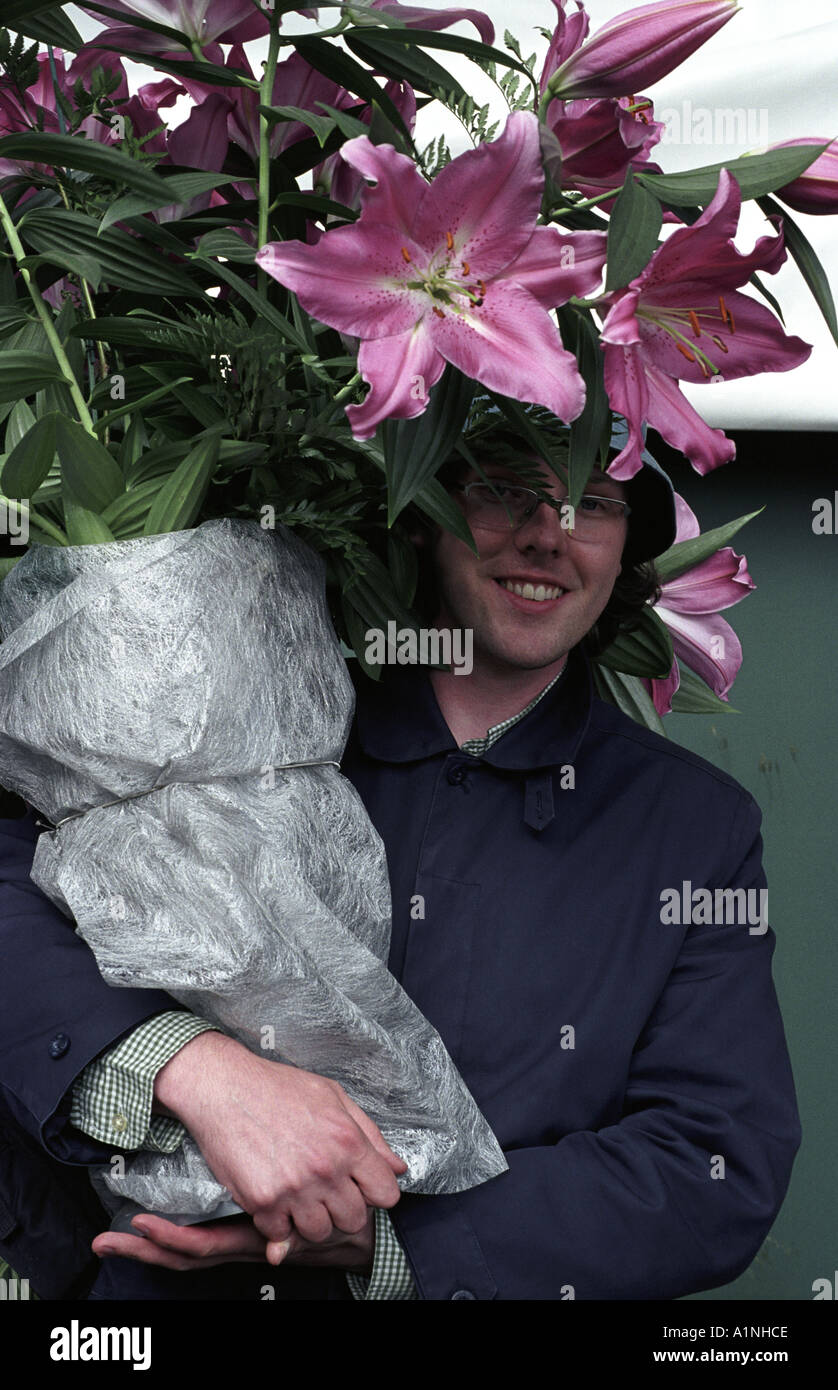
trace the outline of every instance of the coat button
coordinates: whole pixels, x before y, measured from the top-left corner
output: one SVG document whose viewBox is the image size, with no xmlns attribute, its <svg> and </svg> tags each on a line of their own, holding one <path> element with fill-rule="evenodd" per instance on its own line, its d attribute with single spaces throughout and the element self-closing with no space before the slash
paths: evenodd
<svg viewBox="0 0 838 1390">
<path fill-rule="evenodd" d="M 53 1038 L 49 1045 L 49 1054 L 53 1059 L 57 1059 L 65 1055 L 70 1046 L 70 1039 L 67 1035 L 60 1033 Z"/>
<path fill-rule="evenodd" d="M 466 1300 L 477 1301 L 475 1295 L 470 1291 L 465 1289 L 461 1289 L 454 1292 L 451 1296 L 451 1301 L 458 1300 Z"/>
<path fill-rule="evenodd" d="M 462 784 L 465 780 L 467 775 L 466 770 L 462 765 L 455 765 L 448 769 L 447 778 L 449 784 L 453 786 Z"/>
</svg>

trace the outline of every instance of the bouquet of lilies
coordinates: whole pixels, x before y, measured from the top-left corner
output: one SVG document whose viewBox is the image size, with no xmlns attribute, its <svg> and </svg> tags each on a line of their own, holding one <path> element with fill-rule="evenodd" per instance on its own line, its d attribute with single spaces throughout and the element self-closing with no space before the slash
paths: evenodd
<svg viewBox="0 0 838 1390">
<path fill-rule="evenodd" d="M 704 422 L 680 388 L 799 367 L 812 349 L 785 330 L 760 274 L 774 274 L 791 253 L 838 341 L 834 302 L 817 256 L 787 211 L 838 213 L 838 142 L 810 136 L 717 165 L 671 175 L 651 159 L 663 129 L 642 89 L 668 74 L 737 14 L 737 0 L 657 0 L 594 29 L 581 0 L 553 0 L 542 63 L 479 11 L 360 0 L 297 11 L 265 0 L 111 0 L 80 7 L 100 28 L 85 42 L 61 3 L 5 0 L 0 31 L 0 499 L 16 541 L 0 561 L 0 780 L 53 820 L 32 874 L 75 920 L 112 984 L 161 986 L 258 1048 L 264 1018 L 282 1019 L 271 1054 L 335 1076 L 413 1159 L 407 1181 L 420 1191 L 457 1190 L 503 1170 L 503 1157 L 432 1029 L 387 982 L 388 901 L 380 845 L 336 770 L 352 711 L 337 642 L 375 677 L 365 633 L 416 626 L 417 556 L 409 535 L 417 512 L 476 549 L 463 512 L 436 474 L 467 445 L 482 401 L 565 486 L 571 513 L 597 465 L 624 481 L 641 469 L 649 427 L 705 474 L 734 459 L 734 443 Z M 755 587 L 730 543 L 749 515 L 706 534 L 679 497 L 677 541 L 656 563 L 660 596 L 595 659 L 599 692 L 655 730 L 668 710 L 723 711 L 742 653 L 721 612 Z M 156 1208 L 184 1213 L 202 1174 L 194 1152 L 164 1192 L 147 1162 L 133 1193 Z M 459 118 L 472 147 L 453 158 L 441 134 L 421 150 L 414 141 L 417 112 L 434 104 Z M 443 65 L 446 52 L 470 59 L 495 85 L 508 110 L 496 121 Z M 770 225 L 749 252 L 735 245 L 742 202 L 754 200 Z M 178 862 L 211 921 L 180 909 Z M 124 59 L 151 69 L 151 80 L 130 90 Z M 222 1197 L 210 1181 L 192 1211 L 209 1215 Z M 45 690 L 54 696 L 34 723 L 26 706 Z M 264 718 L 261 746 L 249 737 L 248 710 Z M 284 878 L 265 848 L 272 839 L 283 853 Z M 300 846 L 299 825 L 307 826 L 314 859 Z M 388 1101 L 375 1094 L 384 1059 Z"/>
</svg>

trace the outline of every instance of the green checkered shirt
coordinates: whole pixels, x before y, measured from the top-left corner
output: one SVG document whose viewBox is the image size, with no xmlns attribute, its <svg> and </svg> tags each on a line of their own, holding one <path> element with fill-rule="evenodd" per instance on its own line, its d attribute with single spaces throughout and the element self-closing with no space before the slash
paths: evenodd
<svg viewBox="0 0 838 1390">
<path fill-rule="evenodd" d="M 178 1147 L 187 1131 L 179 1121 L 152 1113 L 154 1079 L 157 1073 L 174 1054 L 195 1036 L 216 1026 L 185 1011 L 164 1012 L 147 1020 L 81 1072 L 72 1091 L 71 1123 L 99 1141 L 127 1150 L 143 1149 L 170 1153 Z M 355 1299 L 370 1301 L 414 1300 L 419 1298 L 410 1269 L 386 1210 L 375 1210 L 375 1245 L 373 1267 L 369 1279 L 349 1272 L 346 1276 L 350 1291 Z M 460 750 L 479 758 L 510 728 L 526 716 L 563 675 L 561 671 L 521 712 L 489 728 L 484 737 L 465 740 Z"/>
</svg>

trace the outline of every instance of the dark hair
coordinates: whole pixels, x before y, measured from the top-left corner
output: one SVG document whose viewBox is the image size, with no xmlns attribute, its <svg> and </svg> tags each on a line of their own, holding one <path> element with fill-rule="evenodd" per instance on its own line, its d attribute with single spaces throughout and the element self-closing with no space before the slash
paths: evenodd
<svg viewBox="0 0 838 1390">
<path fill-rule="evenodd" d="M 595 658 L 609 646 L 619 634 L 631 632 L 637 625 L 648 602 L 657 602 L 661 594 L 661 582 L 653 560 L 623 564 L 614 585 L 610 598 L 599 618 L 579 644 L 591 658 Z M 438 611 L 438 594 L 429 545 L 418 546 L 418 582 L 413 606 L 423 623 L 433 623 Z M 405 520 L 414 534 L 421 533 L 430 543 L 440 528 L 412 504 L 405 514 Z M 467 471 L 469 465 L 461 455 L 452 455 L 439 470 L 437 478 L 448 489 Z M 498 461 L 510 461 L 503 456 L 510 443 L 520 444 L 512 435 L 500 430 L 492 441 L 491 455 Z M 481 443 L 480 451 L 481 461 L 490 461 L 487 440 Z"/>
</svg>

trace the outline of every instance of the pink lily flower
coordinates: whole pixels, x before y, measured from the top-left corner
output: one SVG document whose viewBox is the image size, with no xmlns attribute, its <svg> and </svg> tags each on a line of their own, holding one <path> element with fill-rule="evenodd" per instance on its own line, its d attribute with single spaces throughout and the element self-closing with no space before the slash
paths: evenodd
<svg viewBox="0 0 838 1390">
<path fill-rule="evenodd" d="M 775 197 L 797 211 L 814 215 L 826 215 L 838 213 L 838 140 L 834 140 L 797 179 L 775 191 Z M 826 138 L 806 137 L 789 141 L 770 147 L 772 149 L 811 145 L 818 146 L 826 143 Z"/>
<path fill-rule="evenodd" d="M 355 438 L 368 439 L 385 418 L 411 418 L 423 412 L 447 362 L 493 390 L 522 401 L 544 404 L 564 421 L 574 420 L 584 406 L 585 390 L 574 356 L 565 350 L 548 310 L 600 282 L 605 247 L 603 233 L 560 233 L 556 227 L 536 227 L 543 189 L 538 120 L 529 112 L 511 114 L 501 136 L 453 159 L 429 185 L 409 157 L 361 136 L 347 142 L 340 153 L 376 186 L 363 190 L 361 216 L 356 224 L 327 231 L 314 247 L 300 242 L 270 243 L 259 251 L 256 263 L 293 291 L 311 315 L 341 332 L 361 339 L 357 367 L 371 388 L 363 404 L 346 408 Z"/>
<path fill-rule="evenodd" d="M 130 27 L 130 19 L 135 16 L 177 29 L 202 46 L 211 42 L 241 43 L 266 34 L 269 30 L 269 18 L 248 0 L 107 0 L 109 9 L 120 11 L 126 18 L 123 22 L 82 6 L 83 11 L 108 28 L 122 33 L 131 32 L 125 47 L 142 47 L 161 52 L 161 43 L 167 51 L 172 47 L 169 40 L 145 30 Z"/>
<path fill-rule="evenodd" d="M 222 168 L 230 141 L 244 149 L 254 161 L 258 160 L 260 132 L 259 92 L 236 86 L 226 89 L 213 88 L 200 91 L 200 99 L 187 118 L 171 135 L 168 148 L 174 161 L 196 169 L 218 170 Z M 278 64 L 273 91 L 273 104 L 290 105 L 319 114 L 325 114 L 318 101 L 341 110 L 357 106 L 358 99 L 311 67 L 296 50 L 283 62 Z M 271 157 L 275 158 L 295 142 L 312 137 L 310 128 L 301 121 L 279 122 L 272 129 L 269 142 Z M 242 46 L 234 45 L 230 50 L 226 66 L 252 76 L 252 69 Z M 191 95 L 199 95 L 189 83 Z"/>
<path fill-rule="evenodd" d="M 341 157 L 341 153 L 337 152 L 318 165 L 312 173 L 315 190 L 352 209 L 358 209 L 365 184 L 363 176 Z M 389 79 L 384 86 L 384 90 L 398 110 L 411 134 L 414 130 L 417 108 L 415 92 L 409 83 Z M 353 114 L 365 124 L 370 125 L 372 111 L 368 105 Z M 338 106 L 333 100 L 329 105 Z"/>
<path fill-rule="evenodd" d="M 550 42 L 540 78 L 539 90 L 543 94 L 551 77 L 579 49 L 589 33 L 590 19 L 584 8 L 583 0 L 575 0 L 577 8 L 575 12 L 568 16 L 565 11 L 566 0 L 553 0 L 557 13 L 557 23 Z"/>
<path fill-rule="evenodd" d="M 620 189 L 630 169 L 648 166 L 651 149 L 660 141 L 663 124 L 652 119 L 652 102 L 644 98 L 623 97 L 550 102 L 547 113 L 547 124 L 557 139 L 562 153 L 561 186 L 581 191 L 588 197 L 595 197 L 610 189 Z"/>
<path fill-rule="evenodd" d="M 613 409 L 626 418 L 630 430 L 627 444 L 608 469 L 618 479 L 631 478 L 641 467 L 643 421 L 655 428 L 667 442 L 685 454 L 698 472 L 703 474 L 735 457 L 735 445 L 719 430 L 711 430 L 682 394 L 677 381 L 730 380 L 763 372 L 790 370 L 808 359 L 812 348 L 800 339 L 786 334 L 770 310 L 737 290 L 758 269 L 774 274 L 787 258 L 781 228 L 776 237 L 761 237 L 750 254 L 739 253 L 732 239 L 737 229 L 741 204 L 740 187 L 727 170 L 722 170 L 714 198 L 693 226 L 676 229 L 654 254 L 646 268 L 629 286 L 604 297 L 601 303 L 609 309 L 601 332 L 606 389 Z"/>
<path fill-rule="evenodd" d="M 741 645 L 733 629 L 720 615 L 719 610 L 737 604 L 756 587 L 748 571 L 746 558 L 735 553 L 731 547 L 724 547 L 679 577 L 662 585 L 661 599 L 653 607 L 670 631 L 675 656 L 700 676 L 716 695 L 725 700 L 742 663 Z M 660 716 L 671 712 L 671 700 L 681 681 L 677 661 L 673 660 L 672 670 L 665 679 L 645 679 L 644 683 Z M 676 493 L 676 543 L 698 537 L 700 530 L 697 519 L 682 497 Z"/>
<path fill-rule="evenodd" d="M 172 103 L 182 88 L 170 79 L 145 85 L 130 99 L 123 65 L 115 54 L 85 46 L 68 66 L 62 49 L 54 50 L 55 82 L 47 53 L 38 54 L 38 78 L 21 96 L 5 83 L 0 83 L 0 136 L 34 129 L 60 134 L 63 120 L 59 117 L 56 87 L 71 107 L 75 107 L 74 87 L 80 79 L 85 89 L 89 89 L 91 73 L 98 66 L 120 79 L 110 96 L 117 115 L 130 118 L 132 131 L 139 137 L 148 135 L 161 125 L 159 109 Z M 116 126 L 90 115 L 77 127 L 80 135 L 105 145 L 117 143 L 122 136 Z M 165 154 L 165 134 L 161 133 L 147 141 L 144 148 L 147 152 Z M 24 167 L 20 162 L 3 159 L 0 163 L 0 177 L 21 172 Z M 34 174 L 37 166 L 27 165 L 26 170 Z"/>
<path fill-rule="evenodd" d="M 495 36 L 493 24 L 487 15 L 481 11 L 468 9 L 441 9 L 420 7 L 398 3 L 397 0 L 369 0 L 366 6 L 370 11 L 383 13 L 401 21 L 406 27 L 430 30 L 441 30 L 461 21 L 473 23 L 483 43 L 493 45 Z M 353 11 L 356 17 L 361 7 L 358 0 L 354 0 Z"/>
<path fill-rule="evenodd" d="M 740 7 L 736 0 L 660 0 L 619 14 L 573 51 L 554 71 L 547 87 L 552 94 L 563 98 L 624 96 L 650 85 L 676 68 L 733 17 Z"/>
</svg>

